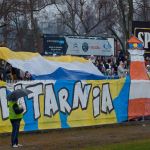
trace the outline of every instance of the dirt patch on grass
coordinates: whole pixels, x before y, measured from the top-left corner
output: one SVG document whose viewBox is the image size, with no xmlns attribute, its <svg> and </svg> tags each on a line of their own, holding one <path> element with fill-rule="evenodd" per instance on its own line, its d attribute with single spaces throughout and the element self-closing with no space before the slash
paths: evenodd
<svg viewBox="0 0 150 150">
<path fill-rule="evenodd" d="M 118 143 L 135 140 L 144 139 L 150 139 L 150 121 L 146 121 L 148 122 L 137 122 L 127 123 L 112 125 L 105 125 L 101 126 L 80 128 L 66 129 L 51 130 L 45 131 L 35 132 L 25 133 L 21 133 L 19 137 L 19 142 L 24 146 L 18 149 L 27 150 L 75 150 L 85 148 L 89 146 L 101 146 L 114 143 Z M 10 145 L 10 134 L 1 134 L 0 137 L 0 150 L 5 150 L 12 149 Z"/>
</svg>

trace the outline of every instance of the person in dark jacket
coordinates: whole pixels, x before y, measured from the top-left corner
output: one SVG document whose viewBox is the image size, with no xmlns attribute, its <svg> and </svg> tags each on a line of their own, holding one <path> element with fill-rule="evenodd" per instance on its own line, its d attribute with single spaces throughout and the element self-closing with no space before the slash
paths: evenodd
<svg viewBox="0 0 150 150">
<path fill-rule="evenodd" d="M 18 139 L 20 124 L 21 120 L 23 117 L 23 111 L 24 111 L 22 106 L 18 105 L 17 101 L 10 101 L 8 102 L 9 112 L 9 117 L 12 127 L 11 139 L 11 143 L 13 148 L 17 148 L 18 146 L 22 146 L 22 145 L 18 143 Z"/>
</svg>

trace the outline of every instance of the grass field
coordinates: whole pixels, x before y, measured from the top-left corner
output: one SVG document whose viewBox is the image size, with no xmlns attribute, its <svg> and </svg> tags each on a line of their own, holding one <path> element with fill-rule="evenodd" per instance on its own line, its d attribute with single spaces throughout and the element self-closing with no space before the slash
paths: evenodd
<svg viewBox="0 0 150 150">
<path fill-rule="evenodd" d="M 89 147 L 81 150 L 150 150 L 150 139 L 145 139 L 147 140 L 140 140 L 134 141 L 123 143 L 119 143 L 107 145 L 99 147 L 98 146 L 96 147 Z"/>
</svg>

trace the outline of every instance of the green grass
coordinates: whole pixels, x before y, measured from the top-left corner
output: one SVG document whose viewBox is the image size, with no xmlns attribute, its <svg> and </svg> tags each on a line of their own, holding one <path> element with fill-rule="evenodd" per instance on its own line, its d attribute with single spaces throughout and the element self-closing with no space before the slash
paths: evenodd
<svg viewBox="0 0 150 150">
<path fill-rule="evenodd" d="M 129 142 L 121 143 L 113 144 L 109 145 L 101 146 L 90 147 L 90 146 L 86 148 L 82 149 L 83 150 L 150 150 L 150 139 L 146 140 L 141 140 Z"/>
</svg>

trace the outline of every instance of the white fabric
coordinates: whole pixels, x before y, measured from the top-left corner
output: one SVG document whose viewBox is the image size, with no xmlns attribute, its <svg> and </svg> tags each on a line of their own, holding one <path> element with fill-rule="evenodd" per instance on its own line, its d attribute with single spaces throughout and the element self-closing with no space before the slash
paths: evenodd
<svg viewBox="0 0 150 150">
<path fill-rule="evenodd" d="M 150 80 L 132 80 L 131 82 L 130 89 L 130 93 L 129 98 L 130 100 L 140 98 L 150 98 Z"/>
<path fill-rule="evenodd" d="M 47 60 L 41 56 L 40 55 L 38 56 L 31 58 L 33 59 L 27 60 L 9 59 L 8 62 L 14 67 L 20 69 L 25 72 L 25 71 L 29 71 L 32 74 L 37 75 L 41 75 L 50 74 L 57 70 L 60 67 L 69 70 L 75 71 L 79 71 L 93 74 L 103 76 L 103 74 L 92 64 L 94 63 L 88 62 L 56 62 Z"/>
</svg>

